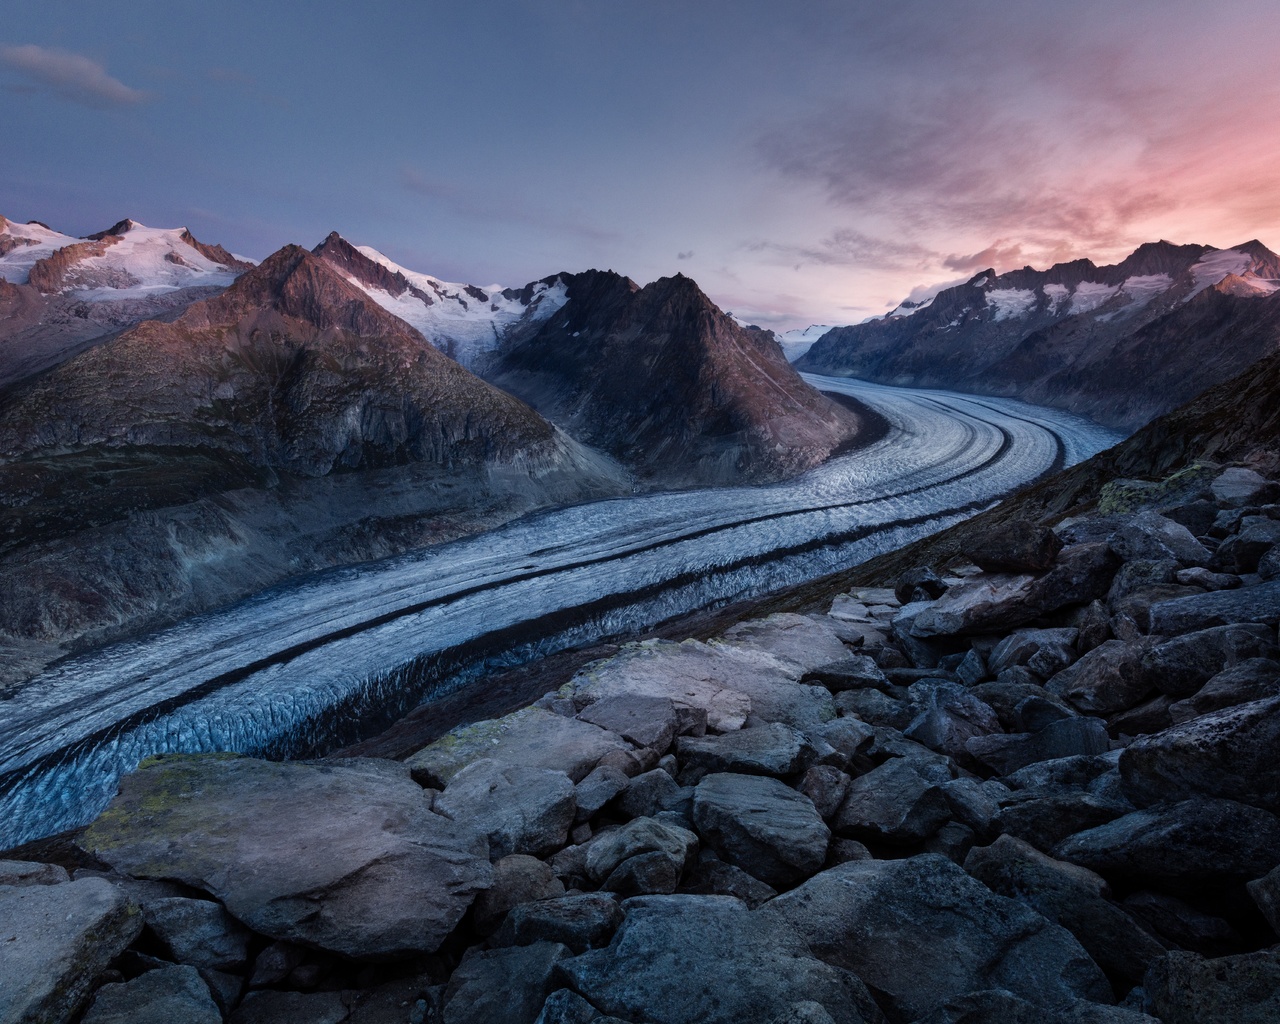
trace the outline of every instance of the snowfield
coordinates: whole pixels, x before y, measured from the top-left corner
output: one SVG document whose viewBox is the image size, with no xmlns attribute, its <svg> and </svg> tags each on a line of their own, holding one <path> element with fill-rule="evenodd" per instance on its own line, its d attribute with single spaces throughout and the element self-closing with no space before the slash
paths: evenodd
<svg viewBox="0 0 1280 1024">
<path fill-rule="evenodd" d="M 387 560 L 295 580 L 230 608 L 68 660 L 37 678 L 0 707 L 0 849 L 82 824 L 96 815 L 115 793 L 119 777 L 155 753 L 224 750 L 277 757 L 308 756 L 357 738 L 359 720 L 386 720 L 433 696 L 465 685 L 484 670 L 528 660 L 605 635 L 643 629 L 689 610 L 760 594 L 852 565 L 967 517 L 1014 488 L 1112 445 L 1119 436 L 1065 413 L 998 399 L 901 389 L 806 375 L 814 386 L 855 396 L 882 413 L 892 425 L 886 438 L 780 485 L 637 496 L 554 510 L 518 520 L 487 534 Z"/>
</svg>

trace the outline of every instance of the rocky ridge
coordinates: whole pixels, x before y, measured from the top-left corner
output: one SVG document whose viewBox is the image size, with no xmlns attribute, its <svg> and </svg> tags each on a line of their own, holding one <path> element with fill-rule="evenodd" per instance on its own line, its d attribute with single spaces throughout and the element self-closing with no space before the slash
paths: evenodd
<svg viewBox="0 0 1280 1024">
<path fill-rule="evenodd" d="M 1274 1021 L 1280 1009 L 1280 782 L 1272 755 L 1280 726 L 1280 481 L 1231 465 L 1153 489 L 1123 512 L 1093 510 L 1047 527 L 1030 522 L 972 542 L 951 558 L 834 597 L 824 611 L 743 621 L 711 641 L 636 643 L 583 668 L 528 709 L 459 727 L 400 762 L 355 757 L 279 765 L 223 755 L 160 758 L 143 766 L 61 863 L 0 863 L 0 901 L 14 936 L 46 935 L 34 965 L 29 943 L 0 944 L 0 974 L 20 969 L 56 977 L 64 1002 L 46 1014 L 47 995 L 21 989 L 15 1019 L 113 1020 L 126 1004 L 137 1021 L 160 1020 L 177 1005 L 208 1021 L 825 1022 L 892 1024 Z"/>
</svg>

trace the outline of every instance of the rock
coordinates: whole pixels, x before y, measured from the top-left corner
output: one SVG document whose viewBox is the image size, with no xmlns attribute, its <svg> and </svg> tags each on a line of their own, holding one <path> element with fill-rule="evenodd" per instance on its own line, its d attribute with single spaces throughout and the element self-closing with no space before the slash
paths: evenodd
<svg viewBox="0 0 1280 1024">
<path fill-rule="evenodd" d="M 1280 810 L 1280 722 L 1280 697 L 1274 697 L 1212 712 L 1154 735 L 1139 737 L 1122 753 L 1119 764 L 1124 793 L 1138 807 L 1201 796 L 1222 797 L 1256 805 L 1274 812 Z"/>
<path fill-rule="evenodd" d="M 874 761 L 883 762 L 894 759 L 909 765 L 929 782 L 940 785 L 954 778 L 956 773 L 953 760 L 946 755 L 935 752 L 891 729 L 878 729 L 875 742 L 868 752 L 868 756 Z"/>
<path fill-rule="evenodd" d="M 874 727 L 858 719 L 846 716 L 825 725 L 817 734 L 822 741 L 828 744 L 846 759 L 850 761 L 864 755 L 874 742 L 875 732 Z"/>
<path fill-rule="evenodd" d="M 270 762 L 221 754 L 157 758 L 122 780 L 120 794 L 79 840 L 82 846 L 116 869 L 138 877 L 173 879 L 213 894 L 236 918 L 262 934 L 357 957 L 381 957 L 435 951 L 492 876 L 486 839 L 472 828 L 432 812 L 421 789 L 409 779 L 354 768 Z"/>
<path fill-rule="evenodd" d="M 845 798 L 851 779 L 848 774 L 834 767 L 825 765 L 817 765 L 807 771 L 797 786 L 798 791 L 812 802 L 820 817 L 825 820 L 831 818 L 838 810 Z"/>
<path fill-rule="evenodd" d="M 890 686 L 885 674 L 872 658 L 866 655 L 853 655 L 808 671 L 801 679 L 801 683 L 809 683 L 823 686 L 833 692 L 855 689 L 872 688 L 884 690 Z"/>
<path fill-rule="evenodd" d="M 228 1024 L 346 1024 L 349 1018 L 349 1009 L 341 994 L 336 992 L 255 991 L 248 994 L 240 1005 L 229 1017 Z"/>
<path fill-rule="evenodd" d="M 1276 934 L 1280 936 L 1280 868 L 1276 868 L 1263 877 L 1247 883 L 1247 890 L 1263 916 Z"/>
<path fill-rule="evenodd" d="M 66 869 L 56 865 L 36 862 L 9 860 L 0 860 L 0 886 L 52 885 L 66 882 L 70 880 Z"/>
<path fill-rule="evenodd" d="M 564 717 L 536 707 L 529 707 L 501 718 L 459 727 L 407 759 L 414 778 L 424 785 L 442 788 L 466 765 L 483 758 L 527 768 L 549 769 L 566 773 L 575 782 L 582 780 L 611 751 L 628 747 L 619 736 L 584 722 Z"/>
<path fill-rule="evenodd" d="M 533 1024 L 590 1024 L 601 1020 L 601 1015 L 591 1004 L 570 989 L 558 989 L 550 994 L 544 1003 L 541 1012 Z"/>
<path fill-rule="evenodd" d="M 1149 589 L 1178 585 L 1179 562 L 1171 558 L 1155 559 L 1140 559 L 1124 562 L 1114 578 L 1107 596 L 1107 604 L 1113 614 L 1125 610 L 1125 601 L 1133 595 Z"/>
<path fill-rule="evenodd" d="M 1173 725 L 1170 709 L 1174 701 L 1170 696 L 1160 693 L 1128 710 L 1109 716 L 1107 720 L 1108 732 L 1114 737 L 1137 736 L 1161 731 Z"/>
<path fill-rule="evenodd" d="M 754 909 L 776 896 L 776 889 L 733 864 L 729 864 L 717 859 L 701 861 L 693 867 L 679 891 L 690 894 L 731 896 L 741 900 L 749 909 Z"/>
<path fill-rule="evenodd" d="M 1280 1019 L 1280 952 L 1272 950 L 1208 960 L 1189 952 L 1171 952 L 1153 966 L 1145 984 L 1147 1007 L 1166 1024 L 1270 1024 Z"/>
<path fill-rule="evenodd" d="M 1228 467 L 1210 484 L 1214 497 L 1221 505 L 1230 508 L 1239 508 L 1247 506 L 1264 504 L 1269 500 L 1274 500 L 1278 489 L 1276 484 L 1272 483 L 1255 471 L 1244 467 Z"/>
<path fill-rule="evenodd" d="M 619 810 L 629 818 L 652 817 L 659 812 L 676 806 L 686 792 L 669 773 L 659 768 L 634 777 L 617 802 Z"/>
<path fill-rule="evenodd" d="M 1057 702 L 1038 695 L 1032 695 L 1023 699 L 1015 706 L 1013 715 L 1017 732 L 1037 733 L 1052 724 L 1074 716 L 1066 710 Z"/>
<path fill-rule="evenodd" d="M 0 887 L 0 1003 L 0 1021 L 33 1022 L 70 1020 L 84 1004 L 98 975 L 138 936 L 143 924 L 141 916 L 108 882 L 93 877 L 59 884 Z"/>
<path fill-rule="evenodd" d="M 700 835 L 724 859 L 773 887 L 789 886 L 822 868 L 831 834 L 814 805 L 808 798 L 773 778 L 719 773 L 705 777 L 695 790 L 693 816 Z"/>
<path fill-rule="evenodd" d="M 949 1000 L 931 1014 L 915 1024 L 1161 1024 L 1152 1018 L 1138 1011 L 1081 1000 L 1052 1010 L 1040 1007 L 1001 988 L 966 994 Z"/>
<path fill-rule="evenodd" d="M 976 685 L 988 676 L 989 671 L 983 657 L 977 650 L 971 649 L 964 656 L 955 669 L 956 675 L 963 684 L 971 687 Z"/>
<path fill-rule="evenodd" d="M 130 981 L 120 984 L 108 984 L 99 989 L 90 1008 L 82 1019 L 82 1024 L 220 1024 L 223 1018 L 206 985 L 194 967 L 171 965 L 145 973 Z"/>
<path fill-rule="evenodd" d="M 470 763 L 453 775 L 444 792 L 435 799 L 434 808 L 437 813 L 458 822 L 463 822 L 485 834 L 489 843 L 490 858 L 496 859 L 515 853 L 544 855 L 564 846 L 576 814 L 575 785 L 564 772 L 481 759 Z"/>
<path fill-rule="evenodd" d="M 885 1020 L 857 976 L 816 959 L 790 929 L 771 927 L 773 920 L 760 917 L 768 907 L 751 913 L 736 899 L 719 896 L 676 895 L 629 900 L 626 918 L 609 948 L 593 950 L 560 965 L 573 987 L 603 1012 L 629 1020 L 652 1020 L 670 1024 L 739 1024 L 743 1021 L 769 1021 L 801 1002 L 815 1001 L 839 1024 L 879 1024 Z"/>
<path fill-rule="evenodd" d="M 1257 573 L 1262 580 L 1273 581 L 1280 577 L 1280 545 L 1273 547 L 1260 558 L 1257 569 Z"/>
<path fill-rule="evenodd" d="M 1216 675 L 1193 696 L 1169 705 L 1171 724 L 1182 724 L 1202 715 L 1258 700 L 1280 696 L 1280 662 L 1267 659 L 1249 659 Z"/>
<path fill-rule="evenodd" d="M 1173 947 L 1178 947 L 1207 956 L 1221 956 L 1244 951 L 1245 943 L 1237 931 L 1224 919 L 1207 914 L 1168 894 L 1145 891 L 1137 891 L 1124 898 L 1123 908 L 1158 939 Z"/>
<path fill-rule="evenodd" d="M 949 821 L 924 843 L 922 847 L 923 852 L 939 854 L 961 865 L 976 842 L 975 831 L 960 823 L 955 821 Z"/>
<path fill-rule="evenodd" d="M 539 942 L 533 944 L 472 952 L 463 959 L 450 978 L 445 992 L 443 1024 L 533 1024 L 552 990 L 556 965 L 569 956 L 569 950 L 557 943 Z"/>
<path fill-rule="evenodd" d="M 797 677 L 807 671 L 845 656 L 846 649 L 825 616 L 814 616 L 790 613 L 776 613 L 761 619 L 739 622 L 726 631 L 717 644 L 747 651 L 754 650 L 791 663 L 798 668 Z"/>
<path fill-rule="evenodd" d="M 993 574 L 975 578 L 950 590 L 939 599 L 924 605 L 909 605 L 895 622 L 895 629 L 921 638 L 990 632 L 1001 632 L 1014 628 L 1035 617 L 1037 613 L 1031 609 L 1028 596 L 1036 580 L 1030 575 Z"/>
<path fill-rule="evenodd" d="M 943 856 L 927 854 L 902 860 L 850 862 L 823 872 L 789 893 L 782 894 L 755 913 L 769 916 L 798 933 L 817 957 L 851 971 L 875 991 L 893 1021 L 917 1021 L 957 994 L 1000 987 L 1042 1006 L 1054 1006 L 1080 998 L 1109 999 L 1111 992 L 1103 975 L 1072 935 L 1019 902 L 997 895 Z"/>
<path fill-rule="evenodd" d="M 627 882 L 633 877 L 626 872 L 610 885 L 611 876 L 630 859 L 644 855 L 657 855 L 646 864 L 645 878 L 654 878 L 654 870 L 662 871 L 657 862 L 664 862 L 670 868 L 663 877 L 669 879 L 668 893 L 674 890 L 683 872 L 698 848 L 698 838 L 690 831 L 649 818 L 638 818 L 617 829 L 594 838 L 588 846 L 586 869 L 589 876 L 607 890 L 623 892 L 629 895 Z"/>
<path fill-rule="evenodd" d="M 623 771 L 609 765 L 602 765 L 593 770 L 575 789 L 574 794 L 576 809 L 574 822 L 581 823 L 590 819 L 608 803 L 628 788 L 631 781 Z"/>
<path fill-rule="evenodd" d="M 303 948 L 292 943 L 278 941 L 270 944 L 261 950 L 255 959 L 252 972 L 249 979 L 250 986 L 254 988 L 279 984 L 287 979 L 295 969 L 301 965 L 306 958 L 306 952 Z"/>
<path fill-rule="evenodd" d="M 1017 793 L 1004 802 L 997 820 L 999 829 L 1042 850 L 1051 850 L 1068 836 L 1108 823 L 1131 811 L 1131 805 L 1084 791 L 1039 791 Z"/>
<path fill-rule="evenodd" d="M 1018 790 L 1042 790 L 1055 791 L 1067 789 L 1095 791 L 1100 779 L 1109 774 L 1117 771 L 1119 751 L 1100 754 L 1071 756 L 1038 762 L 1021 769 L 1005 777 L 1004 783 Z"/>
<path fill-rule="evenodd" d="M 1212 591 L 1238 588 L 1242 584 L 1239 577 L 1231 574 L 1214 572 L 1200 567 L 1192 568 L 1179 570 L 1176 574 L 1176 582 L 1181 585 L 1199 587 L 1207 591 Z"/>
<path fill-rule="evenodd" d="M 996 782 L 981 783 L 971 778 L 960 778 L 943 783 L 941 787 L 953 817 L 971 829 L 980 840 L 986 841 L 992 836 L 1000 810 L 997 794 L 1001 793 L 1008 794 L 1008 789 Z"/>
<path fill-rule="evenodd" d="M 547 864 L 531 856 L 514 853 L 493 863 L 494 877 L 492 886 L 478 894 L 473 910 L 473 919 L 476 930 L 486 935 L 492 932 L 512 908 L 521 904 L 565 895 L 565 887 Z"/>
<path fill-rule="evenodd" d="M 1044 615 L 1077 605 L 1085 605 L 1106 595 L 1119 565 L 1118 559 L 1107 543 L 1099 542 L 1070 544 L 1060 552 L 1056 567 L 1036 582 L 1029 590 L 1027 598 L 1030 609 L 1038 616 Z"/>
<path fill-rule="evenodd" d="M 1214 627 L 1178 636 L 1160 643 L 1145 652 L 1142 657 L 1142 670 L 1161 691 L 1176 698 L 1192 696 L 1205 682 L 1224 669 L 1253 658 L 1278 658 L 1280 653 L 1273 638 L 1275 633 L 1263 624 L 1242 624 Z"/>
<path fill-rule="evenodd" d="M 1005 678 L 995 681 L 980 684 L 971 688 L 971 693 L 994 710 L 1002 727 L 1013 732 L 1023 731 L 1021 718 L 1017 710 L 1028 698 L 1038 698 L 1055 705 L 1066 715 L 1077 714 L 1061 697 L 1052 693 L 1037 682 L 1017 681 Z"/>
<path fill-rule="evenodd" d="M 966 742 L 974 737 L 999 732 L 1001 727 L 996 712 L 969 691 L 957 684 L 931 680 L 913 684 L 909 690 L 918 713 L 903 732 L 905 736 L 931 749 L 959 759 L 966 759 Z"/>
<path fill-rule="evenodd" d="M 1141 511 L 1130 520 L 1109 539 L 1110 547 L 1125 561 L 1142 559 L 1151 560 L 1172 559 L 1185 565 L 1206 565 L 1211 557 L 1209 552 L 1185 526 L 1151 511 Z"/>
<path fill-rule="evenodd" d="M 1052 722 L 1036 733 L 977 736 L 966 743 L 966 751 L 974 758 L 1004 776 L 1037 762 L 1079 755 L 1096 755 L 1110 750 L 1110 740 L 1105 721 L 1090 717 L 1076 717 Z"/>
<path fill-rule="evenodd" d="M 894 587 L 894 594 L 900 604 L 905 605 L 917 601 L 928 601 L 940 597 L 947 587 L 931 568 L 923 566 L 907 570 L 898 577 Z"/>
<path fill-rule="evenodd" d="M 1175 507 L 1160 510 L 1166 517 L 1187 527 L 1193 535 L 1199 537 L 1208 535 L 1219 510 L 1215 502 L 1202 497 Z"/>
<path fill-rule="evenodd" d="M 177 963 L 223 971 L 240 972 L 247 964 L 250 933 L 218 903 L 177 897 L 149 900 L 142 906 L 145 923 L 167 949 L 170 958 Z"/>
<path fill-rule="evenodd" d="M 968 543 L 962 552 L 971 562 L 988 572 L 1043 573 L 1052 568 L 1063 546 L 1062 542 L 1053 531 L 1024 520 L 1015 520 L 1002 526 L 999 531 L 993 531 Z"/>
<path fill-rule="evenodd" d="M 851 715 L 864 722 L 874 725 L 883 725 L 899 730 L 907 727 L 915 719 L 915 712 L 908 701 L 875 689 L 863 689 L 841 692 L 836 699 L 836 707 L 846 716 Z M 901 691 L 904 698 L 906 691 Z"/>
<path fill-rule="evenodd" d="M 1046 683 L 1046 689 L 1064 699 L 1081 711 L 1104 714 L 1128 709 L 1139 703 L 1153 688 L 1153 683 L 1144 665 L 1145 644 L 1110 639 L 1081 658 L 1076 663 L 1060 672 Z"/>
<path fill-rule="evenodd" d="M 1167 806 L 1137 810 L 1106 824 L 1078 833 L 1060 843 L 1052 852 L 1053 857 L 1087 867 L 1111 880 L 1157 887 L 1176 894 L 1212 892 L 1259 877 L 1280 863 L 1280 820 L 1264 810 L 1227 800 L 1198 798 Z"/>
<path fill-rule="evenodd" d="M 677 741 L 677 756 L 683 763 L 700 767 L 712 772 L 730 772 L 782 776 L 797 773 L 813 755 L 812 746 L 803 734 L 783 723 L 774 722 L 718 736 L 682 737 Z"/>
<path fill-rule="evenodd" d="M 1273 580 L 1256 586 L 1227 591 L 1221 591 L 1160 602 L 1151 607 L 1148 624 L 1148 633 L 1163 636 L 1186 633 L 1211 627 L 1240 623 L 1264 623 L 1274 627 L 1280 618 L 1280 580 Z"/>
<path fill-rule="evenodd" d="M 492 946 L 527 945 L 538 942 L 559 943 L 578 953 L 607 944 L 622 921 L 624 916 L 616 898 L 608 893 L 580 893 L 518 905 L 512 909 L 491 941 Z"/>
<path fill-rule="evenodd" d="M 1140 928 L 1129 915 L 1109 901 L 1109 889 L 1104 880 L 1089 870 L 1050 858 L 1024 842 L 1006 834 L 987 847 L 971 849 L 963 865 L 967 872 L 998 894 L 1019 900 L 1072 933 L 1093 959 L 1110 977 L 1122 979 L 1128 986 L 1140 985 L 1149 965 L 1164 955 L 1164 947 Z"/>
<path fill-rule="evenodd" d="M 894 759 L 851 782 L 848 794 L 836 817 L 833 829 L 842 837 L 906 847 L 923 841 L 936 832 L 950 817 L 950 806 L 940 786 L 926 780 L 912 766 L 901 759 Z"/>
<path fill-rule="evenodd" d="M 997 674 L 1004 669 L 1018 665 L 1025 665 L 1042 678 L 1046 678 L 1076 661 L 1075 645 L 1079 637 L 1079 630 L 1074 628 L 1056 628 L 1052 629 L 1021 629 L 1003 639 L 992 651 L 988 660 L 991 672 Z"/>
<path fill-rule="evenodd" d="M 638 746 L 653 748 L 661 753 L 667 750 L 675 737 L 678 723 L 675 706 L 669 697 L 618 694 L 590 704 L 576 715 L 579 719 L 621 736 Z"/>
</svg>

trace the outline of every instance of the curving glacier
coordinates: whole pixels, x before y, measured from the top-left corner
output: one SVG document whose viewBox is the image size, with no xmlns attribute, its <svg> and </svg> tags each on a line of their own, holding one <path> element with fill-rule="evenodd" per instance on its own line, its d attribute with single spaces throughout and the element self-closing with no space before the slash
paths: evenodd
<svg viewBox="0 0 1280 1024">
<path fill-rule="evenodd" d="M 643 629 L 694 609 L 748 597 L 849 566 L 965 518 L 1014 488 L 1112 445 L 1120 436 L 1068 414 L 1001 399 L 885 387 L 847 379 L 805 375 L 819 389 L 851 395 L 880 411 L 891 425 L 885 438 L 780 485 L 644 495 L 534 514 L 486 534 L 383 561 L 337 570 L 290 582 L 223 610 L 65 661 L 35 679 L 0 707 L 0 849 L 73 827 L 96 816 L 114 794 L 120 775 L 156 753 L 230 750 L 273 757 L 310 756 L 352 740 L 434 695 L 454 690 L 494 667 L 515 664 L 598 637 Z"/>
</svg>

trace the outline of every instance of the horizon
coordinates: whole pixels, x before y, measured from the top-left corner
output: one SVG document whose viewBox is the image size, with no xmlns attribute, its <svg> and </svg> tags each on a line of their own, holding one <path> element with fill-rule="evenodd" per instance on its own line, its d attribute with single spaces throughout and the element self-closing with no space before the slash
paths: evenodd
<svg viewBox="0 0 1280 1024">
<path fill-rule="evenodd" d="M 155 226 L 187 225 L 198 237 L 259 260 L 284 244 L 337 231 L 406 267 L 450 281 L 518 286 L 556 272 L 610 266 L 641 282 L 685 272 L 728 312 L 775 330 L 861 321 L 995 267 L 998 272 L 1080 258 L 1111 264 L 1145 241 L 1163 237 L 1227 248 L 1245 239 L 1280 236 L 1279 72 L 1268 54 L 1280 10 L 1258 0 L 1215 5 L 1145 0 L 1118 10 L 1094 0 L 1072 0 L 1048 10 L 993 0 L 922 0 L 895 12 L 822 0 L 795 12 L 715 0 L 692 9 L 668 1 L 634 8 L 565 0 L 547 6 L 512 0 L 457 9 L 399 0 L 370 8 L 284 3 L 265 10 L 238 0 L 216 9 L 174 11 L 148 0 L 119 11 L 77 4 L 12 12 L 0 34 L 0 128 L 15 141 L 0 158 L 0 212 L 82 237 L 128 216 Z"/>
</svg>

